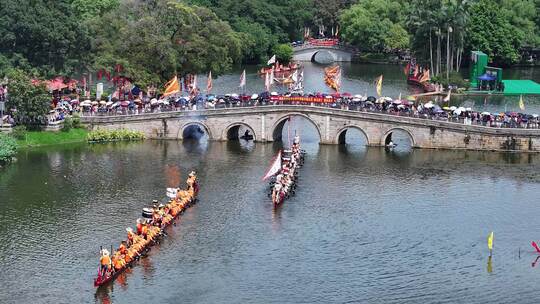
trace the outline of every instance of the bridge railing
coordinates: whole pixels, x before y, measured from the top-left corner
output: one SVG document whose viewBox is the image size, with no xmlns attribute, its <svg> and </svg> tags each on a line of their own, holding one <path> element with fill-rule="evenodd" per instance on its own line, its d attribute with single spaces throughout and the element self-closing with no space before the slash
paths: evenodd
<svg viewBox="0 0 540 304">
<path fill-rule="evenodd" d="M 385 110 L 378 108 L 368 107 L 356 104 L 336 103 L 315 103 L 297 102 L 281 101 L 277 102 L 263 101 L 250 101 L 248 102 L 224 103 L 213 106 L 164 106 L 152 108 L 132 109 L 123 108 L 112 111 L 82 112 L 80 117 L 114 117 L 146 115 L 150 114 L 163 113 L 194 112 L 202 110 L 212 110 L 242 108 L 255 108 L 259 106 L 302 105 L 304 106 L 337 109 L 349 112 L 355 112 L 374 113 L 396 117 L 407 117 L 417 119 L 438 121 L 447 123 L 462 124 L 474 126 L 479 126 L 495 128 L 540 129 L 540 120 L 538 117 L 525 121 L 516 119 L 504 120 L 498 117 L 488 119 L 480 117 L 444 116 L 415 111 L 403 111 Z"/>
<path fill-rule="evenodd" d="M 293 47 L 293 50 L 296 51 L 307 49 L 331 49 L 347 51 L 352 53 L 356 53 L 358 50 L 357 48 L 341 43 L 334 45 L 321 45 L 306 43 L 298 45 L 297 45 Z"/>
</svg>

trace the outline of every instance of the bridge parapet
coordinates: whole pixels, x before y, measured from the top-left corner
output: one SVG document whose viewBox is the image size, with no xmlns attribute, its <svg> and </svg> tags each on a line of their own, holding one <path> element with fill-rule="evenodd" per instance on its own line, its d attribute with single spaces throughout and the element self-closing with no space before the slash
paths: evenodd
<svg viewBox="0 0 540 304">
<path fill-rule="evenodd" d="M 123 128 L 144 131 L 149 138 L 183 139 L 183 129 L 192 124 L 197 124 L 207 131 L 211 140 L 227 140 L 227 133 L 230 128 L 241 125 L 251 130 L 256 140 L 261 142 L 279 140 L 281 130 L 286 119 L 291 116 L 302 116 L 313 124 L 319 135 L 321 144 L 339 144 L 342 132 L 350 128 L 360 129 L 366 136 L 368 146 L 383 146 L 388 136 L 395 130 L 405 131 L 410 137 L 414 148 L 428 148 L 484 150 L 540 152 L 540 129 L 499 128 L 475 125 L 468 125 L 460 123 L 378 113 L 336 109 L 304 105 L 271 105 L 273 106 L 239 107 L 193 111 L 166 112 L 135 115 L 101 116 L 85 116 L 80 119 L 91 128 L 101 128 L 114 129 Z"/>
</svg>

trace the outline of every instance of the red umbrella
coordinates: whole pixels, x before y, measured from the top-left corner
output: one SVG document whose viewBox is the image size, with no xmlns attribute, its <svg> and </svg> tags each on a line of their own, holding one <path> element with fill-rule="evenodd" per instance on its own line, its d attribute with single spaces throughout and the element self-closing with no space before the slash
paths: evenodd
<svg viewBox="0 0 540 304">
<path fill-rule="evenodd" d="M 340 98 L 341 96 L 342 95 L 338 92 L 336 92 L 330 95 L 335 98 Z"/>
<path fill-rule="evenodd" d="M 129 104 L 130 103 L 126 101 L 122 101 L 121 104 L 122 107 L 127 107 Z"/>
</svg>

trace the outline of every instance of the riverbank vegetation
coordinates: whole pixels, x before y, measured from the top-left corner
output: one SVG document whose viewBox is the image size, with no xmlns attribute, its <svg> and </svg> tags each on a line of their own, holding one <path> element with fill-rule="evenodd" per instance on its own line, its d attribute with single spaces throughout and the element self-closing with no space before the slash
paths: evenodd
<svg viewBox="0 0 540 304">
<path fill-rule="evenodd" d="M 17 143 L 20 148 L 25 148 L 45 146 L 53 145 L 86 142 L 88 131 L 85 129 L 71 129 L 68 131 L 53 132 L 47 131 L 31 131 L 25 132 L 17 136 Z"/>
<path fill-rule="evenodd" d="M 124 129 L 114 130 L 107 130 L 99 129 L 90 132 L 87 136 L 87 141 L 91 143 L 103 142 L 122 141 L 133 141 L 144 140 L 145 136 L 143 132 L 137 131 L 132 131 Z"/>
<path fill-rule="evenodd" d="M 18 147 L 16 140 L 12 137 L 6 134 L 0 133 L 0 165 L 11 162 L 11 161 L 14 157 L 17 151 Z"/>
</svg>

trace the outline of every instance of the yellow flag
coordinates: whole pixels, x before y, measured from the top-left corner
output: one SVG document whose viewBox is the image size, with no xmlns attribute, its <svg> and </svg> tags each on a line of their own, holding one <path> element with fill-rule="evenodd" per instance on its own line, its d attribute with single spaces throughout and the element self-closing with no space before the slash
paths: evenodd
<svg viewBox="0 0 540 304">
<path fill-rule="evenodd" d="M 522 111 L 525 110 L 524 100 L 523 99 L 522 95 L 520 95 L 519 106 L 519 107 Z"/>
<path fill-rule="evenodd" d="M 491 251 L 493 248 L 493 237 L 494 233 L 492 232 L 491 232 L 488 237 L 488 241 L 487 239 L 488 245 L 488 249 Z"/>
<path fill-rule="evenodd" d="M 383 75 L 382 75 L 378 77 L 376 81 L 376 90 L 379 97 L 382 95 L 382 87 Z"/>
<path fill-rule="evenodd" d="M 165 89 L 163 95 L 165 97 L 180 92 L 180 85 L 177 77 L 175 74 L 174 78 L 165 84 Z"/>
</svg>

